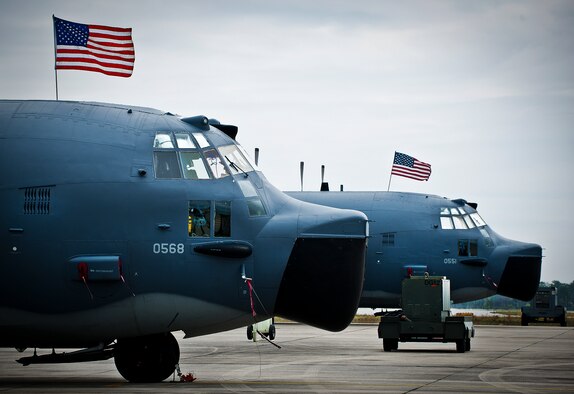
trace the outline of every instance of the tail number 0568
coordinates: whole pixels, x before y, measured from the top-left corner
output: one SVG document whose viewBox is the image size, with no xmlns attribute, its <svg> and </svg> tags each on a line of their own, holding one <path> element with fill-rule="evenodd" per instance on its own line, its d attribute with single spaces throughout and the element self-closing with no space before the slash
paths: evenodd
<svg viewBox="0 0 574 394">
<path fill-rule="evenodd" d="M 154 243 L 153 246 L 153 253 L 156 254 L 183 254 L 185 250 L 185 245 L 182 243 Z"/>
</svg>

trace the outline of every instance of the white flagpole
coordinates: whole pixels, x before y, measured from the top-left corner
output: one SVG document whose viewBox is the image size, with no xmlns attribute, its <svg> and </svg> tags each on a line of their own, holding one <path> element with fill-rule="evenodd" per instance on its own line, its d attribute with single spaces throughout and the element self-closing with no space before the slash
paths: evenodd
<svg viewBox="0 0 574 394">
<path fill-rule="evenodd" d="M 53 23 L 54 43 L 54 61 L 55 81 L 55 86 L 56 98 L 57 102 L 59 100 L 58 89 L 58 77 L 56 65 L 57 53 L 57 41 L 56 34 L 55 17 L 56 16 L 52 15 L 53 19 Z"/>
<path fill-rule="evenodd" d="M 392 167 L 391 169 L 391 173 L 389 179 L 387 191 L 387 193 L 390 189 L 391 182 L 392 176 Z M 396 156 L 396 150 L 395 153 L 393 157 L 393 163 L 394 165 L 394 161 Z"/>
</svg>

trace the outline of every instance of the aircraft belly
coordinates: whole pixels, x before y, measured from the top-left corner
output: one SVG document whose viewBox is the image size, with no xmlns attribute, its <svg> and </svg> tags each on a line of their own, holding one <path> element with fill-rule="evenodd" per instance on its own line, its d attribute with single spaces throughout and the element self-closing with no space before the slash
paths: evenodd
<svg viewBox="0 0 574 394">
<path fill-rule="evenodd" d="M 496 294 L 496 290 L 483 287 L 466 287 L 453 290 L 451 288 L 451 298 L 453 303 L 459 303 L 472 301 L 484 298 L 489 297 Z"/>
<path fill-rule="evenodd" d="M 238 310 L 195 298 L 163 293 L 148 293 L 126 299 L 97 308 L 71 313 L 45 314 L 7 308 L 0 308 L 0 347 L 85 347 L 104 342 L 110 342 L 117 338 L 138 336 L 180 330 L 185 330 L 187 337 L 220 332 L 223 324 L 227 330 L 245 326 L 254 320 L 247 310 Z"/>
<path fill-rule="evenodd" d="M 371 291 L 367 290 L 363 290 L 360 302 L 359 307 L 371 308 L 390 307 L 399 307 L 400 299 L 401 296 L 400 293 L 393 293 L 381 290 L 375 290 Z"/>
</svg>

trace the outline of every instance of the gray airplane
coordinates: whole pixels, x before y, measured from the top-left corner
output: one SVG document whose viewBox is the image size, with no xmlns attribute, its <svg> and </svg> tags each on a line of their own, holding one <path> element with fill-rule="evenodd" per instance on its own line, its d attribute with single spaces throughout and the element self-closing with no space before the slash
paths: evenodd
<svg viewBox="0 0 574 394">
<path fill-rule="evenodd" d="M 370 237 L 367 250 L 365 278 L 360 307 L 376 308 L 399 307 L 402 280 L 413 275 L 431 274 L 450 278 L 451 298 L 454 303 L 466 302 L 498 294 L 525 301 L 532 299 L 539 285 L 542 257 L 542 250 L 539 245 L 511 240 L 500 236 L 489 227 L 476 210 L 477 204 L 460 199 L 453 200 L 433 195 L 399 192 L 338 192 L 321 191 L 317 192 L 288 192 L 287 194 L 300 200 L 328 206 L 360 210 L 366 214 L 370 221 Z"/>
<path fill-rule="evenodd" d="M 238 128 L 201 116 L 184 118 L 152 109 L 123 105 L 77 102 L 0 100 L 0 256 L 0 347 L 82 350 L 36 354 L 18 359 L 23 364 L 91 361 L 114 357 L 120 375 L 132 382 L 157 382 L 170 376 L 179 360 L 179 347 L 171 332 L 182 329 L 188 338 L 233 329 L 277 315 L 332 331 L 342 330 L 350 323 L 358 306 L 364 275 L 365 246 L 368 233 L 367 217 L 361 212 L 314 205 L 288 197 L 271 185 L 234 140 Z"/>
</svg>

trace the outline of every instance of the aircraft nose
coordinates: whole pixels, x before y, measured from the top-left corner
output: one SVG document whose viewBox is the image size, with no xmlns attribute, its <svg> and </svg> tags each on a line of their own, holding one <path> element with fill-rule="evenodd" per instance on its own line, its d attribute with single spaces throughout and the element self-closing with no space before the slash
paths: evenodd
<svg viewBox="0 0 574 394">
<path fill-rule="evenodd" d="M 313 207 L 313 213 L 309 212 L 301 214 L 298 221 L 298 235 L 286 266 L 280 286 L 275 305 L 275 313 L 280 316 L 331 331 L 341 331 L 349 325 L 357 311 L 363 284 L 367 230 L 367 217 L 362 213 L 357 211 L 341 210 L 303 203 L 306 208 Z"/>
<path fill-rule="evenodd" d="M 498 285 L 498 294 L 525 301 L 531 300 L 534 296 L 539 285 L 540 280 L 542 257 L 542 248 L 536 244 L 529 244 L 516 242 L 517 245 L 512 247 L 514 250 L 510 252 L 508 257 Z"/>
</svg>

